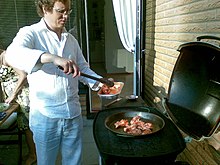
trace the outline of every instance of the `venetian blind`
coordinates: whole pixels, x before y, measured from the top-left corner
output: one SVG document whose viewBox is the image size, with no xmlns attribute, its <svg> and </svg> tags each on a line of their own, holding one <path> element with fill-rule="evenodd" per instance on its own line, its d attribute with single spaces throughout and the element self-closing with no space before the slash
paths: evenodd
<svg viewBox="0 0 220 165">
<path fill-rule="evenodd" d="M 12 41 L 19 29 L 20 28 L 24 26 L 32 24 L 39 21 L 40 19 L 36 11 L 36 6 L 35 8 L 34 0 L 0 0 L 0 48 L 4 49 L 8 48 L 7 47 Z M 75 12 L 73 9 L 73 13 L 70 16 L 66 27 L 68 31 L 73 25 L 73 17 L 75 16 Z"/>
<path fill-rule="evenodd" d="M 34 5 L 34 0 L 1 0 L 0 3 L 0 9 L 1 7 L 0 14 L 0 44 L 1 48 L 6 49 L 7 47 L 12 41 L 17 32 L 18 32 L 19 28 L 23 27 L 23 26 L 31 24 L 39 20 L 39 16 L 37 15 L 35 6 Z"/>
</svg>

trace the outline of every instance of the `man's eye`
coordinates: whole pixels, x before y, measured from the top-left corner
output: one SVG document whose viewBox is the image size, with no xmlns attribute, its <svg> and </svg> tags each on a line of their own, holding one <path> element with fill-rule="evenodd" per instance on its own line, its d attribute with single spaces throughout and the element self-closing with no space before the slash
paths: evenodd
<svg viewBox="0 0 220 165">
<path fill-rule="evenodd" d="M 58 12 L 63 13 L 61 14 L 65 13 L 65 10 L 58 10 Z"/>
</svg>

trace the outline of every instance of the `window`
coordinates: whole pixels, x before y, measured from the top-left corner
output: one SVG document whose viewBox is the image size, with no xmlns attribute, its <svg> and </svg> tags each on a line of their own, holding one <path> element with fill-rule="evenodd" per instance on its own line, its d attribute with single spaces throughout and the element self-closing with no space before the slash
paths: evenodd
<svg viewBox="0 0 220 165">
<path fill-rule="evenodd" d="M 1 0 L 0 5 L 0 48 L 2 49 L 6 49 L 7 47 L 12 41 L 19 29 L 20 28 L 24 26 L 32 24 L 39 21 L 40 19 L 36 11 L 36 8 L 34 2 L 36 0 Z M 67 30 L 71 29 L 73 25 L 73 18 L 76 14 L 75 8 L 73 8 L 73 12 L 71 14 L 69 18 L 70 18 L 66 26 Z M 74 4 L 75 0 L 71 3 Z"/>
</svg>

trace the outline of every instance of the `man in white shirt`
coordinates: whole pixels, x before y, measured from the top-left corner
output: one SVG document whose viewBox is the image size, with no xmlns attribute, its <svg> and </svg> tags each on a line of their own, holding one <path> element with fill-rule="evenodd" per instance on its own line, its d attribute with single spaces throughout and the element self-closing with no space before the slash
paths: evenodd
<svg viewBox="0 0 220 165">
<path fill-rule="evenodd" d="M 80 81 L 92 88 L 97 81 L 80 76 L 80 72 L 85 73 L 98 78 L 102 78 L 90 69 L 82 54 L 81 50 L 76 39 L 63 28 L 71 11 L 70 5 L 72 0 L 36 0 L 37 12 L 42 18 L 38 23 L 21 28 L 11 44 L 8 48 L 6 54 L 6 59 L 11 65 L 28 73 L 28 80 L 30 91 L 30 127 L 33 132 L 37 153 L 37 161 L 39 165 L 51 165 L 55 164 L 57 153 L 61 152 L 63 165 L 81 165 L 82 138 L 82 123 L 81 110 L 78 93 L 78 81 Z M 62 66 L 63 70 L 59 70 L 58 66 Z"/>
</svg>

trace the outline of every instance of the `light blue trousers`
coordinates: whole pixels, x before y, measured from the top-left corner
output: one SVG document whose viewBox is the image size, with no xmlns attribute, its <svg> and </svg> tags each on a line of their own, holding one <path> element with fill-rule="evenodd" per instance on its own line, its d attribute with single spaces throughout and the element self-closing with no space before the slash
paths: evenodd
<svg viewBox="0 0 220 165">
<path fill-rule="evenodd" d="M 82 165 L 82 135 L 83 123 L 82 116 L 77 117 L 73 119 L 57 119 L 49 118 L 43 115 L 39 112 L 30 113 L 30 120 L 29 118 L 30 127 L 33 133 L 33 136 L 36 147 L 37 157 L 37 165 L 55 165 L 56 160 L 59 152 L 60 152 L 62 159 L 62 165 Z"/>
</svg>

